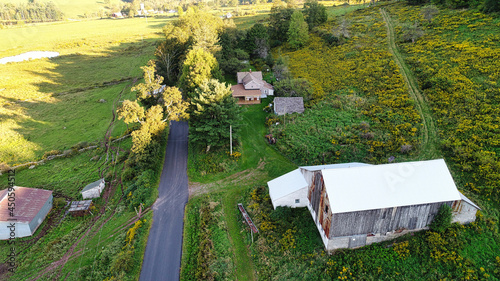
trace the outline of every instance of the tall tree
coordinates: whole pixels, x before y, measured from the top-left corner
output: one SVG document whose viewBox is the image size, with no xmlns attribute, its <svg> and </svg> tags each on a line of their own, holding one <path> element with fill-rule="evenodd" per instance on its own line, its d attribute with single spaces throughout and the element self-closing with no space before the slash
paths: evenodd
<svg viewBox="0 0 500 281">
<path fill-rule="evenodd" d="M 191 100 L 193 110 L 190 116 L 190 140 L 205 147 L 207 152 L 213 147 L 221 147 L 229 143 L 229 135 L 230 125 L 232 126 L 235 136 L 238 131 L 241 118 L 240 114 L 241 110 L 232 96 L 232 92 L 230 87 L 214 79 L 203 81 L 203 83 L 196 90 L 196 96 Z"/>
<path fill-rule="evenodd" d="M 189 46 L 189 44 L 183 43 L 185 44 L 180 43 L 177 39 L 173 38 L 164 40 L 160 43 L 156 49 L 155 54 L 157 59 L 157 63 L 158 73 L 162 75 L 165 79 L 165 83 L 169 85 L 173 85 L 177 82 L 180 71 L 182 67 L 182 61 Z"/>
<path fill-rule="evenodd" d="M 500 12 L 500 0 L 485 0 L 484 4 L 483 11 L 487 13 Z"/>
<path fill-rule="evenodd" d="M 287 8 L 281 1 L 277 0 L 272 6 L 269 18 L 269 35 L 271 42 L 271 46 L 277 46 L 287 41 L 288 37 L 287 33 L 290 25 L 290 20 L 294 10 L 293 8 Z"/>
<path fill-rule="evenodd" d="M 255 54 L 259 56 L 258 49 L 268 46 L 269 39 L 269 35 L 265 26 L 259 23 L 255 23 L 250 29 L 247 33 L 245 40 L 245 48 L 249 54 Z M 267 54 L 266 55 L 260 58 L 266 58 Z"/>
<path fill-rule="evenodd" d="M 183 65 L 182 74 L 179 80 L 179 85 L 182 90 L 191 98 L 193 93 L 195 89 L 201 85 L 204 81 L 209 79 L 213 77 L 213 72 L 218 70 L 218 64 L 214 56 L 210 53 L 201 48 L 197 48 L 190 51 L 187 55 Z"/>
<path fill-rule="evenodd" d="M 177 39 L 179 43 L 184 44 L 188 43 L 194 47 L 192 48 L 202 48 L 211 53 L 214 54 L 221 48 L 217 43 L 219 39 L 219 34 L 222 30 L 224 26 L 223 20 L 210 13 L 190 7 L 178 20 L 166 25 L 163 29 L 167 39 Z"/>
<path fill-rule="evenodd" d="M 321 4 L 319 4 L 317 0 L 308 0 L 308 1 L 304 3 L 304 7 L 303 11 L 305 18 L 306 21 L 310 29 L 323 23 L 327 21 L 328 17 L 325 6 Z"/>
<path fill-rule="evenodd" d="M 148 108 L 156 104 L 158 99 L 158 95 L 161 87 L 162 87 L 163 77 L 156 75 L 156 68 L 155 61 L 149 60 L 146 66 L 141 67 L 144 73 L 143 77 L 144 79 L 144 83 L 140 83 L 130 89 L 137 92 L 137 99 L 144 103 Z"/>
<path fill-rule="evenodd" d="M 291 48 L 297 49 L 305 45 L 309 39 L 308 30 L 308 26 L 304 19 L 302 12 L 296 10 L 292 15 L 288 32 L 288 42 Z"/>
</svg>

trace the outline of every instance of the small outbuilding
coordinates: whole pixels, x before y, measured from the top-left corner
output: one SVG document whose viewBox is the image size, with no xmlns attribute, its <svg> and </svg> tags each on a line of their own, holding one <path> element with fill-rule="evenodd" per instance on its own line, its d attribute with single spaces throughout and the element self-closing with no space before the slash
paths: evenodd
<svg viewBox="0 0 500 281">
<path fill-rule="evenodd" d="M 99 198 L 102 191 L 105 187 L 105 182 L 104 178 L 101 179 L 87 185 L 81 192 L 83 199 L 94 198 Z"/>
<path fill-rule="evenodd" d="M 302 113 L 304 112 L 304 108 L 303 97 L 276 97 L 274 100 L 274 110 L 275 114 L 280 115 L 295 113 Z"/>
<path fill-rule="evenodd" d="M 53 199 L 52 191 L 40 189 L 15 186 L 13 192 L 10 192 L 6 189 L 0 191 L 0 239 L 5 240 L 11 238 L 17 238 L 31 236 L 37 229 L 44 220 L 52 207 Z M 9 203 L 15 203 L 15 206 L 9 206 Z"/>
<path fill-rule="evenodd" d="M 83 216 L 88 213 L 90 208 L 92 205 L 92 200 L 85 200 L 81 201 L 72 201 L 70 207 L 68 211 L 74 216 Z"/>
<path fill-rule="evenodd" d="M 356 163 L 302 167 L 268 182 L 270 196 L 274 207 L 282 206 L 297 207 L 306 206 L 309 210 L 327 250 L 343 248 L 355 248 L 394 238 L 409 232 L 426 229 L 433 220 L 440 207 L 445 203 L 452 208 L 453 215 L 452 222 L 469 223 L 475 220 L 476 212 L 481 209 L 458 190 L 444 159 L 376 165 Z"/>
</svg>

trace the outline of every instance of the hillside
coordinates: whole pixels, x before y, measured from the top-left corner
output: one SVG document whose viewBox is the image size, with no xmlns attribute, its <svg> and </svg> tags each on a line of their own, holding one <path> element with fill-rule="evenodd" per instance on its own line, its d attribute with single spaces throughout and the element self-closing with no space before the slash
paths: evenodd
<svg viewBox="0 0 500 281">
<path fill-rule="evenodd" d="M 500 272 L 500 250 L 499 220 L 497 184 L 498 160 L 496 138 L 498 127 L 492 124 L 497 119 L 498 89 L 499 18 L 472 11 L 441 8 L 430 24 L 423 20 L 420 6 L 407 6 L 404 1 L 349 11 L 331 8 L 329 21 L 311 33 L 309 41 L 303 48 L 293 51 L 283 47 L 273 50 L 273 55 L 284 57 L 294 78 L 307 78 L 314 86 L 314 98 L 308 105 L 304 113 L 278 117 L 271 115 L 265 124 L 261 109 L 267 104 L 249 107 L 245 115 L 246 133 L 242 136 L 241 157 L 234 165 L 211 166 L 213 158 L 200 155 L 190 155 L 191 200 L 186 209 L 187 218 L 185 232 L 190 238 L 185 242 L 182 275 L 185 280 L 196 280 L 196 274 L 203 272 L 209 276 L 231 279 L 233 275 L 246 280 L 325 280 L 330 279 L 353 280 L 452 280 L 485 279 L 498 280 Z M 267 181 L 290 170 L 295 165 L 352 162 L 382 163 L 445 158 L 459 189 L 482 207 L 475 222 L 465 226 L 455 225 L 443 232 L 424 231 L 406 235 L 395 240 L 368 246 L 354 250 L 340 250 L 331 255 L 325 253 L 320 237 L 307 209 L 273 210 L 266 185 Z M 236 202 L 244 203 L 260 233 L 251 236 L 246 225 L 233 222 L 243 220 L 229 205 Z M 420 20 L 424 35 L 414 43 L 403 41 L 403 34 L 415 19 Z M 348 33 L 342 45 L 328 43 L 323 34 L 338 31 L 340 26 L 348 24 Z M 277 136 L 277 145 L 273 147 L 255 137 L 265 131 Z M 275 151 L 283 154 L 289 161 L 275 161 Z M 209 227 L 200 235 L 193 235 L 203 224 Z M 254 269 L 255 275 L 240 275 L 250 269 Z M 222 156 L 217 162 L 229 163 Z M 232 251 L 225 250 L 229 244 Z"/>
</svg>

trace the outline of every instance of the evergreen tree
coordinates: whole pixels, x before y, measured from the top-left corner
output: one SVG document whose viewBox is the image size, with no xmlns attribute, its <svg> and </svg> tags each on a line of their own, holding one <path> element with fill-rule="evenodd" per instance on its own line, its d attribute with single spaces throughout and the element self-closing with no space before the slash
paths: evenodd
<svg viewBox="0 0 500 281">
<path fill-rule="evenodd" d="M 213 147 L 221 147 L 229 143 L 230 135 L 230 124 L 233 129 L 233 135 L 237 134 L 239 127 L 241 108 L 237 105 L 236 101 L 232 96 L 232 92 L 230 87 L 214 79 L 204 81 L 196 90 L 194 96 L 191 102 L 193 109 L 190 115 L 190 140 L 194 143 L 199 144 L 205 147 L 207 152 Z"/>
<path fill-rule="evenodd" d="M 274 2 L 270 15 L 269 20 L 269 35 L 271 42 L 271 46 L 277 46 L 282 44 L 282 43 L 287 41 L 288 37 L 287 33 L 290 25 L 290 20 L 294 10 L 293 8 L 288 8 L 279 0 Z"/>
<path fill-rule="evenodd" d="M 485 0 L 484 5 L 483 11 L 487 13 L 500 12 L 500 0 Z"/>
<path fill-rule="evenodd" d="M 266 28 L 262 24 L 258 23 L 252 26 L 252 27 L 247 33 L 245 40 L 245 47 L 248 53 L 251 54 L 258 54 L 257 50 L 263 45 L 268 46 L 269 42 L 269 36 Z M 259 41 L 262 40 L 264 41 Z"/>
<path fill-rule="evenodd" d="M 304 19 L 302 12 L 296 10 L 292 15 L 290 22 L 290 26 L 288 32 L 288 42 L 291 48 L 296 49 L 300 48 L 306 44 L 309 38 L 308 31 L 308 26 Z"/>
<path fill-rule="evenodd" d="M 323 23 L 327 21 L 328 17 L 326 10 L 326 7 L 323 5 L 318 3 L 317 0 L 311 0 L 304 3 L 304 15 L 310 29 Z"/>
</svg>

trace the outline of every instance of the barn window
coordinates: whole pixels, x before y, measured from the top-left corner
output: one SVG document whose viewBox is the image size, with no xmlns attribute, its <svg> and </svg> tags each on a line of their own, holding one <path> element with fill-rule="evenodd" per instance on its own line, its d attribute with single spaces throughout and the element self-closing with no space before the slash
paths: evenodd
<svg viewBox="0 0 500 281">
<path fill-rule="evenodd" d="M 329 206 L 327 205 L 325 205 L 325 213 L 328 213 Z"/>
<path fill-rule="evenodd" d="M 295 199 L 295 203 L 298 204 L 300 203 L 300 199 Z"/>
</svg>

